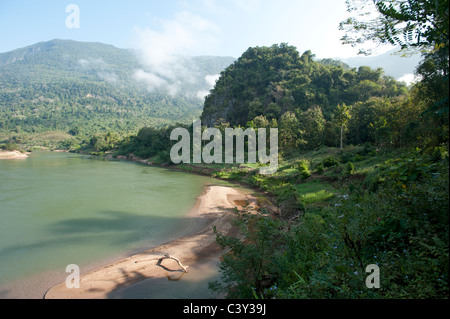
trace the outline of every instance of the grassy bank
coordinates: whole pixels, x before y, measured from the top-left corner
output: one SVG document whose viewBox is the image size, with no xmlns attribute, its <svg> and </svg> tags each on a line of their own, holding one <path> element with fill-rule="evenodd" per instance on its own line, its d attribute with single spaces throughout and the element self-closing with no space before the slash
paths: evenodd
<svg viewBox="0 0 450 319">
<path fill-rule="evenodd" d="M 417 150 L 403 150 L 381 151 L 368 146 L 359 146 L 343 149 L 327 148 L 295 155 L 282 161 L 276 174 L 270 175 L 259 175 L 256 165 L 177 165 L 178 169 L 205 174 L 227 180 L 240 182 L 265 192 L 278 208 L 270 211 L 262 208 L 258 216 L 250 215 L 243 211 L 236 213 L 244 239 L 229 238 L 217 232 L 217 240 L 227 251 L 221 264 L 222 281 L 211 283 L 211 289 L 224 292 L 231 298 L 448 298 L 448 254 L 449 240 L 448 217 L 448 152 L 446 148 L 437 148 L 431 154 Z M 380 289 L 369 289 L 366 285 L 366 268 L 370 265 L 377 265 L 380 270 Z"/>
</svg>

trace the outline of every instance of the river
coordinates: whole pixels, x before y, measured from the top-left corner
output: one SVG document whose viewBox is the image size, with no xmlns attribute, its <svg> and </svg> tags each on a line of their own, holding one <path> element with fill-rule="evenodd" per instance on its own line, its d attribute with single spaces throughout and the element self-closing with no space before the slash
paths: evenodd
<svg viewBox="0 0 450 319">
<path fill-rule="evenodd" d="M 35 151 L 25 160 L 0 160 L 0 298 L 40 298 L 50 286 L 64 280 L 67 275 L 66 265 L 77 264 L 82 272 L 163 243 L 186 234 L 195 226 L 182 218 L 192 207 L 206 185 L 216 183 L 212 178 L 124 161 L 100 159 L 78 154 Z M 199 299 L 206 297 L 206 282 L 198 292 Z"/>
</svg>

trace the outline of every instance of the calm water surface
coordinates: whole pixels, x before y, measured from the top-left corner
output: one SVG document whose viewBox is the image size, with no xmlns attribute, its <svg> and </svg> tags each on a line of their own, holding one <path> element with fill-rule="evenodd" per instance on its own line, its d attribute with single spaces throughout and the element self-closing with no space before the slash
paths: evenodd
<svg viewBox="0 0 450 319">
<path fill-rule="evenodd" d="M 53 280 L 66 278 L 65 267 L 69 264 L 78 264 L 82 271 L 97 264 L 110 261 L 118 256 L 126 256 L 184 235 L 195 226 L 182 218 L 192 207 L 206 184 L 217 182 L 210 178 L 122 161 L 95 159 L 83 155 L 66 153 L 35 152 L 26 160 L 0 160 L 0 297 L 34 297 L 33 292 L 39 295 L 41 290 Z"/>
</svg>

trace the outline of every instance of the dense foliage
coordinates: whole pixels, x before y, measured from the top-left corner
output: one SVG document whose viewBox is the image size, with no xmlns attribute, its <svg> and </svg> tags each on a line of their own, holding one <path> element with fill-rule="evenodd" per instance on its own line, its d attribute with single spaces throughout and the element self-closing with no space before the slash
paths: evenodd
<svg viewBox="0 0 450 319">
<path fill-rule="evenodd" d="M 322 193 L 318 191 L 310 192 L 316 195 L 315 202 L 310 197 L 297 198 L 304 205 L 296 210 L 297 215 L 274 219 L 267 214 L 249 214 L 246 210 L 236 211 L 237 223 L 245 240 L 225 236 L 218 232 L 218 243 L 227 251 L 220 266 L 223 280 L 211 283 L 211 288 L 217 291 L 227 292 L 228 298 L 448 298 L 449 251 L 449 235 L 448 152 L 445 156 L 416 153 L 388 161 L 375 170 L 362 182 L 351 178 L 352 172 L 341 171 L 346 178 L 339 183 L 342 195 L 318 198 Z M 365 284 L 368 274 L 365 269 L 369 265 L 378 265 L 380 272 L 380 289 L 368 289 Z M 276 181 L 263 178 L 253 179 L 257 184 L 272 192 L 279 192 Z M 278 175 L 287 178 L 292 171 L 286 170 Z M 298 182 L 291 182 L 290 187 L 294 186 L 294 194 Z M 315 185 L 311 180 L 304 185 Z"/>
<path fill-rule="evenodd" d="M 330 120 L 338 105 L 343 104 L 350 105 L 356 102 L 366 102 L 370 97 L 387 98 L 400 96 L 408 93 L 405 84 L 397 82 L 393 78 L 383 75 L 383 69 L 374 70 L 363 66 L 356 69 L 351 69 L 342 63 L 331 63 L 330 59 L 323 62 L 313 60 L 314 56 L 309 50 L 300 55 L 295 47 L 284 44 L 268 47 L 258 47 L 250 48 L 236 61 L 223 72 L 211 93 L 206 99 L 202 116 L 202 121 L 207 125 L 211 126 L 221 121 L 228 122 L 232 125 L 243 125 L 258 116 L 264 115 L 268 120 L 275 119 L 279 121 L 282 115 L 287 112 L 304 112 L 311 108 L 319 106 L 325 119 Z"/>
</svg>

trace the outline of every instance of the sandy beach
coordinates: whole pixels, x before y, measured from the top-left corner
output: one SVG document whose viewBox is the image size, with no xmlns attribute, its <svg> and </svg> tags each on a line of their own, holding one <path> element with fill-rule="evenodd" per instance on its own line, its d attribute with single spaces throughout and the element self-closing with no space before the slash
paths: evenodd
<svg viewBox="0 0 450 319">
<path fill-rule="evenodd" d="M 234 207 L 239 207 L 246 204 L 251 208 L 256 209 L 256 198 L 252 196 L 243 194 L 234 188 L 221 186 L 208 186 L 203 193 L 197 200 L 195 207 L 189 212 L 188 217 L 196 219 L 196 227 L 194 231 L 187 235 L 160 246 L 118 261 L 85 274 L 80 274 L 80 288 L 67 288 L 65 281 L 51 288 L 45 293 L 44 299 L 105 299 L 120 295 L 120 290 L 125 289 L 129 291 L 145 280 L 160 279 L 175 280 L 181 277 L 180 281 L 199 274 L 194 272 L 201 272 L 201 267 L 195 266 L 212 259 L 219 260 L 222 250 L 216 242 L 216 237 L 213 231 L 213 225 L 222 233 L 230 235 L 237 235 L 237 230 L 231 222 L 234 217 L 232 213 Z M 186 273 L 175 259 L 159 259 L 167 254 L 174 257 L 187 269 Z"/>
<path fill-rule="evenodd" d="M 8 151 L 0 150 L 0 160 L 3 159 L 24 159 L 28 157 L 28 155 L 20 152 L 18 151 Z"/>
</svg>

